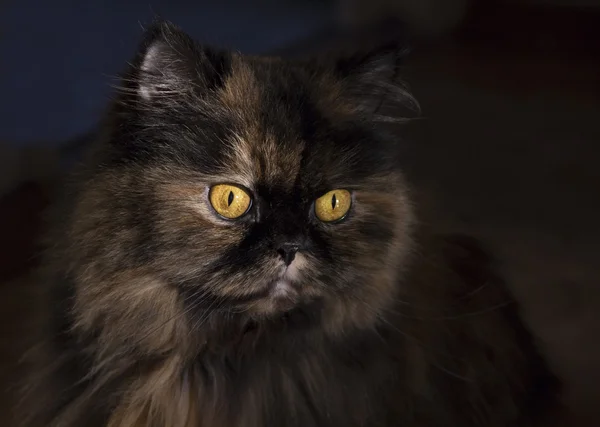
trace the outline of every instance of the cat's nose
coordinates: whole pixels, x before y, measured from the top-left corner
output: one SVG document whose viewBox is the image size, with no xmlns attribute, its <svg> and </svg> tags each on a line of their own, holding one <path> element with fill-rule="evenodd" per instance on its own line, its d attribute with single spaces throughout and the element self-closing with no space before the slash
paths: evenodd
<svg viewBox="0 0 600 427">
<path fill-rule="evenodd" d="M 281 243 L 277 249 L 278 253 L 286 265 L 287 267 L 291 264 L 294 259 L 296 254 L 300 248 L 299 244 L 295 243 Z"/>
</svg>

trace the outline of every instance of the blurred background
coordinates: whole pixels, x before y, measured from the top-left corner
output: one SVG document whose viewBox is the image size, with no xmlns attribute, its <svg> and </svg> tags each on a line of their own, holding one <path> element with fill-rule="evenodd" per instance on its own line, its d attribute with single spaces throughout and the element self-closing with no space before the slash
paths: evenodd
<svg viewBox="0 0 600 427">
<path fill-rule="evenodd" d="M 112 92 L 110 86 L 136 49 L 143 27 L 157 15 L 175 22 L 199 41 L 248 53 L 292 55 L 327 49 L 349 49 L 395 36 L 408 39 L 413 49 L 402 74 L 422 106 L 422 117 L 397 130 L 406 147 L 405 170 L 415 190 L 423 220 L 451 229 L 467 230 L 481 237 L 498 253 L 514 291 L 522 303 L 525 316 L 555 368 L 567 383 L 567 402 L 576 416 L 592 425 L 600 420 L 600 219 L 600 0 L 151 0 L 1 0 L 0 13 L 0 375 L 22 349 L 16 344 L 21 333 L 14 323 L 26 305 L 32 288 L 26 277 L 36 263 L 41 212 L 51 199 L 57 183 L 91 137 Z M 0 422 L 9 404 L 0 398 Z M 575 425 L 571 419 L 560 425 Z"/>
</svg>

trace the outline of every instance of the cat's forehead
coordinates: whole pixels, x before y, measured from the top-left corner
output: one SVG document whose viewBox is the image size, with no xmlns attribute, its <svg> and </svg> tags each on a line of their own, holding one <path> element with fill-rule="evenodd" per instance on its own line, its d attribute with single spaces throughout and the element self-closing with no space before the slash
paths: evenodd
<svg viewBox="0 0 600 427">
<path fill-rule="evenodd" d="M 300 186 L 308 192 L 317 192 L 352 181 L 360 183 L 362 177 L 375 173 L 385 164 L 379 142 L 351 111 L 344 98 L 339 95 L 339 86 L 331 76 L 279 60 L 250 59 L 233 55 L 226 71 L 210 90 L 207 97 L 195 98 L 186 105 L 178 122 L 189 120 L 190 126 L 176 127 L 186 138 L 166 134 L 172 143 L 166 150 L 161 143 L 157 146 L 161 154 L 175 155 L 178 161 L 191 155 L 189 165 L 215 181 L 227 181 L 250 187 L 289 189 Z"/>
<path fill-rule="evenodd" d="M 294 185 L 300 171 L 304 142 L 298 141 L 288 149 L 284 149 L 278 144 L 275 136 L 261 133 L 249 132 L 235 133 L 225 149 L 226 151 L 225 160 L 227 169 L 238 178 L 237 181 L 249 187 L 253 187 L 262 183 L 271 183 L 279 186 L 290 187 Z"/>
<path fill-rule="evenodd" d="M 164 168 L 172 164 L 189 175 L 202 176 L 204 180 L 227 179 L 251 187 L 263 184 L 284 187 L 308 182 L 325 187 L 349 180 L 359 183 L 370 176 L 384 174 L 395 168 L 396 148 L 374 128 L 375 122 L 388 119 L 388 103 L 395 106 L 410 98 L 402 86 L 394 82 L 400 56 L 394 45 L 373 52 L 337 58 L 317 58 L 290 61 L 281 59 L 251 57 L 200 45 L 171 24 L 159 24 L 148 32 L 133 63 L 123 79 L 123 87 L 111 111 L 111 144 L 106 146 L 107 160 L 119 163 L 159 164 Z"/>
<path fill-rule="evenodd" d="M 250 187 L 263 183 L 275 183 L 280 186 L 291 187 L 295 182 L 301 169 L 303 156 L 307 154 L 307 145 L 313 142 L 310 135 L 303 131 L 307 104 L 310 100 L 306 94 L 310 89 L 297 84 L 295 88 L 290 87 L 294 83 L 281 77 L 282 70 L 275 64 L 253 64 L 240 60 L 233 60 L 231 72 L 226 76 L 218 93 L 219 100 L 225 107 L 231 117 L 232 128 L 223 147 L 225 166 L 244 184 Z M 295 98 L 286 97 L 285 94 L 293 90 L 296 94 Z M 298 103 L 300 94 L 305 94 L 303 101 Z"/>
</svg>

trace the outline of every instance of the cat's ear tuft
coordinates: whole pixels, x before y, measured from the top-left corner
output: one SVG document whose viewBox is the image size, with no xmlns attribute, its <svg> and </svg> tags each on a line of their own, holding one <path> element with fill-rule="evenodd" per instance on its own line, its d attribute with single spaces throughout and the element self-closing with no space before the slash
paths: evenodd
<svg viewBox="0 0 600 427">
<path fill-rule="evenodd" d="M 420 108 L 416 100 L 409 91 L 407 86 L 401 79 L 400 75 L 401 67 L 408 53 L 408 49 L 398 43 L 394 42 L 382 46 L 377 49 L 340 58 L 336 60 L 334 67 L 334 74 L 342 80 L 345 93 L 361 112 L 376 120 L 385 121 L 398 121 L 418 115 Z"/>
<path fill-rule="evenodd" d="M 203 47 L 195 42 L 183 31 L 169 22 L 157 22 L 146 30 L 141 46 L 133 66 L 133 75 L 132 81 L 135 85 L 135 91 L 140 100 L 147 101 L 184 96 L 194 93 L 200 93 L 222 80 L 227 68 L 228 58 L 226 53 Z"/>
</svg>

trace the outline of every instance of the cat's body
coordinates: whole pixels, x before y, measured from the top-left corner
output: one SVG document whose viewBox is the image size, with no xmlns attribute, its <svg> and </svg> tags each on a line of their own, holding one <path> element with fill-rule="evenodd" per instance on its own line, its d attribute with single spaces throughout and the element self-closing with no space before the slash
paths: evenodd
<svg viewBox="0 0 600 427">
<path fill-rule="evenodd" d="M 394 84 L 398 55 L 391 51 L 323 64 L 254 58 L 202 49 L 171 25 L 162 24 L 150 31 L 139 55 L 124 81 L 124 90 L 111 109 L 103 135 L 77 179 L 71 200 L 62 212 L 45 268 L 50 308 L 46 345 L 37 350 L 38 364 L 25 405 L 30 426 L 190 427 L 327 426 L 513 426 L 526 421 L 546 373 L 527 333 L 518 322 L 513 304 L 487 259 L 470 241 L 428 237 L 417 227 L 405 183 L 398 168 L 398 143 L 381 137 L 372 124 L 381 117 L 380 103 L 388 95 L 400 103 L 410 99 L 402 88 Z M 212 198 L 220 186 L 230 189 L 224 199 Z M 246 201 L 239 212 L 228 210 Z"/>
</svg>

